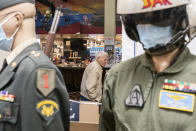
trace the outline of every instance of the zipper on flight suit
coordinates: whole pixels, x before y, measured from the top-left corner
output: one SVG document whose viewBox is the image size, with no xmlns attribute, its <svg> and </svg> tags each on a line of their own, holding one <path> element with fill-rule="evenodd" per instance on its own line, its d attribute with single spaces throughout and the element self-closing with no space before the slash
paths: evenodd
<svg viewBox="0 0 196 131">
<path fill-rule="evenodd" d="M 150 101 L 151 99 L 150 113 L 150 125 L 149 123 L 150 127 L 150 131 L 153 131 L 152 127 L 153 129 L 153 122 L 152 124 L 153 118 L 153 113 L 154 111 L 153 110 L 154 100 L 155 102 L 154 98 L 156 94 L 155 95 L 156 89 L 156 83 L 158 75 L 159 74 L 155 71 L 152 71 L 152 78 L 153 80 L 151 90 L 151 96 L 149 97 L 151 97 Z"/>
<path fill-rule="evenodd" d="M 155 80 L 158 74 L 156 71 L 153 71 L 152 74 L 153 79 L 153 83 L 154 85 L 154 80 Z"/>
</svg>

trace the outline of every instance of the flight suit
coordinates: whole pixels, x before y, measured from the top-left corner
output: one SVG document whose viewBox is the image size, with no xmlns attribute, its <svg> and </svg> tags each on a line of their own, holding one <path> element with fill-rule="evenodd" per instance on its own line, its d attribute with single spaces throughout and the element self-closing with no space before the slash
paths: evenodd
<svg viewBox="0 0 196 131">
<path fill-rule="evenodd" d="M 55 65 L 54 66 L 48 58 L 41 50 L 39 43 L 34 43 L 23 50 L 10 64 L 6 66 L 0 74 L 0 131 L 69 131 L 69 100 L 67 91 L 64 82 L 63 78 L 60 72 Z"/>
<path fill-rule="evenodd" d="M 158 73 L 154 70 L 153 66 L 152 61 L 148 55 L 142 55 L 116 65 L 111 69 L 105 83 L 103 97 L 103 101 L 101 109 L 99 131 L 196 131 L 196 109 L 193 109 L 193 112 L 189 111 L 185 111 L 176 109 L 166 108 L 159 107 L 160 103 L 160 94 L 161 90 L 168 91 L 170 90 L 163 89 L 165 83 L 169 80 L 174 80 L 182 82 L 196 83 L 196 57 L 190 53 L 188 48 L 185 48 L 181 54 L 178 57 L 175 62 L 162 72 Z M 138 103 L 134 106 L 126 102 L 135 87 L 139 90 L 136 90 L 141 93 L 143 97 L 143 105 L 137 105 Z M 194 95 L 196 94 L 187 92 L 188 95 L 196 96 Z M 171 91 L 174 93 L 179 93 L 181 92 L 175 91 Z M 195 105 L 194 99 L 192 102 L 193 106 Z M 133 98 L 140 95 L 135 94 Z M 180 103 L 183 104 L 192 104 L 190 103 Z M 171 101 L 163 101 L 166 102 L 173 102 Z M 177 101 L 179 99 L 174 99 Z"/>
</svg>

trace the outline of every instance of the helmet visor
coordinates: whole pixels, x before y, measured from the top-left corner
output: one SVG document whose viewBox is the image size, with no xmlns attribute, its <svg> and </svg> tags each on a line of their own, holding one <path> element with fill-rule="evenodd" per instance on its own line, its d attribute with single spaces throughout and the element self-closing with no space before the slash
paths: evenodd
<svg viewBox="0 0 196 131">
<path fill-rule="evenodd" d="M 135 25 L 140 24 L 152 24 L 158 26 L 163 26 L 174 25 L 178 20 L 186 17 L 186 6 L 181 6 L 179 7 L 171 8 L 163 10 L 150 12 L 144 13 L 140 13 L 131 15 L 131 23 L 135 23 Z"/>
</svg>

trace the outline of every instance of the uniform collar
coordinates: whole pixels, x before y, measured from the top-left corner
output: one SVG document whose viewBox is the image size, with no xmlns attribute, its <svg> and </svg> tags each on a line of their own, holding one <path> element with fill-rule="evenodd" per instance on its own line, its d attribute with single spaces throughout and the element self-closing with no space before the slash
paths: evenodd
<svg viewBox="0 0 196 131">
<path fill-rule="evenodd" d="M 178 54 L 174 60 L 177 60 L 171 63 L 174 63 L 171 65 L 163 71 L 160 73 L 176 73 L 182 71 L 190 60 L 191 55 L 192 56 L 188 48 L 186 46 L 179 55 Z M 149 68 L 151 71 L 155 71 L 152 59 L 151 58 L 148 54 L 146 54 L 142 56 L 141 63 L 145 68 Z"/>
<path fill-rule="evenodd" d="M 13 78 L 16 71 L 15 70 L 19 65 L 22 61 L 24 59 L 29 56 L 31 51 L 34 51 L 41 50 L 40 45 L 37 43 L 33 43 L 35 44 L 32 44 L 23 50 L 20 54 L 16 56 L 14 60 L 8 65 L 6 67 L 0 74 L 0 81 L 1 79 L 0 86 L 0 90 L 6 86 L 4 85 L 7 85 L 12 79 Z"/>
<path fill-rule="evenodd" d="M 0 72 L 1 72 L 3 65 L 4 62 L 6 57 L 9 55 L 9 52 L 8 52 L 1 50 L 0 51 L 0 57 L 1 55 L 0 64 Z"/>
<path fill-rule="evenodd" d="M 12 51 L 10 53 L 6 58 L 7 64 L 9 65 L 22 51 L 26 48 L 34 43 L 38 42 L 37 41 L 35 38 L 31 38 L 33 39 L 30 39 L 26 41 L 23 42 L 19 45 Z"/>
</svg>

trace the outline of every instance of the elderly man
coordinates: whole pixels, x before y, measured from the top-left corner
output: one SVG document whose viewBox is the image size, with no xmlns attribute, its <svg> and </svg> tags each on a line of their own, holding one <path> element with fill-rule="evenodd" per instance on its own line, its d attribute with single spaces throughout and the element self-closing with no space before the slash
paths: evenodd
<svg viewBox="0 0 196 131">
<path fill-rule="evenodd" d="M 96 55 L 96 60 L 87 66 L 84 72 L 81 85 L 81 100 L 90 101 L 100 102 L 102 97 L 102 68 L 105 67 L 106 64 L 108 59 L 108 54 L 105 52 L 98 52 Z"/>
<path fill-rule="evenodd" d="M 43 53 L 36 39 L 35 34 L 35 11 L 34 0 L 0 0 L 0 49 L 9 52 L 8 56 L 5 57 L 3 67 L 0 74 L 0 131 L 52 131 L 56 130 L 61 131 L 69 131 L 69 107 L 68 94 L 65 87 L 61 73 L 59 71 Z"/>
</svg>

